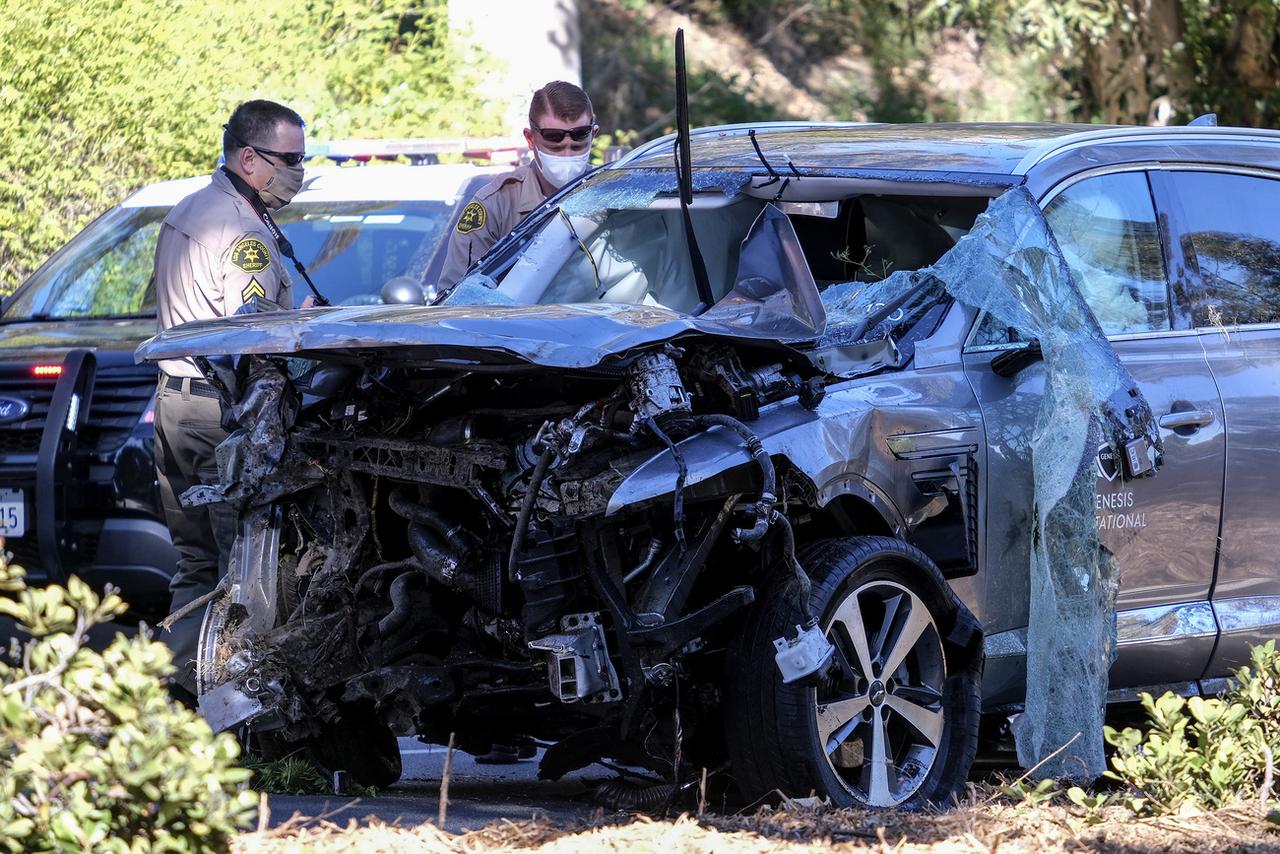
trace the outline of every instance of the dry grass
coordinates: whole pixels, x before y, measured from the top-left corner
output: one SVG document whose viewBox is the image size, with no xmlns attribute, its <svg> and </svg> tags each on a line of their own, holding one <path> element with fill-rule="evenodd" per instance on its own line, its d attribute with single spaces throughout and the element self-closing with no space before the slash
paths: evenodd
<svg viewBox="0 0 1280 854">
<path fill-rule="evenodd" d="M 440 831 L 430 823 L 401 828 L 373 820 L 341 826 L 322 820 L 291 820 L 280 827 L 240 836 L 231 849 L 238 854 L 335 854 L 395 852 L 441 852 L 465 854 L 511 851 L 563 854 L 616 851 L 667 854 L 716 851 L 749 853 L 814 851 L 981 852 L 1105 851 L 1130 853 L 1222 851 L 1280 852 L 1280 832 L 1264 820 L 1256 803 L 1206 814 L 1139 820 L 1122 808 L 1111 808 L 1094 817 L 1094 824 L 1084 809 L 1069 805 L 1014 805 L 975 788 L 967 805 L 931 814 L 853 810 L 762 809 L 753 815 L 683 815 L 673 820 L 604 815 L 566 825 L 545 821 L 498 822 L 478 830 L 454 834 Z"/>
</svg>

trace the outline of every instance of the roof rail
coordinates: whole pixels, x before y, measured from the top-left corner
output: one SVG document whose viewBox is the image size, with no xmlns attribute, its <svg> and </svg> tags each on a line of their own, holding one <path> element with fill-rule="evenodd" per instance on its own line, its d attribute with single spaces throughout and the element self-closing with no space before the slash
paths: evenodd
<svg viewBox="0 0 1280 854">
<path fill-rule="evenodd" d="M 487 160 L 494 163 L 518 163 L 528 155 L 529 149 L 523 139 L 508 137 L 488 137 L 484 138 L 464 138 L 352 139 L 308 142 L 307 158 L 325 158 L 338 163 L 353 162 L 364 163 L 374 160 L 393 161 L 405 156 L 414 165 L 438 165 L 440 156 L 445 154 L 458 155 L 468 159 Z"/>
<path fill-rule="evenodd" d="M 1227 139 L 1257 141 L 1271 143 L 1280 142 L 1280 132 L 1268 129 L 1225 126 L 1210 126 L 1204 123 L 1197 124 L 1193 121 L 1190 125 L 1158 127 L 1144 126 L 1105 126 L 1099 129 L 1068 134 L 1048 139 L 1031 149 L 1010 172 L 1015 175 L 1025 175 L 1039 163 L 1072 150 L 1100 143 L 1138 141 L 1152 138 L 1185 139 Z"/>
</svg>

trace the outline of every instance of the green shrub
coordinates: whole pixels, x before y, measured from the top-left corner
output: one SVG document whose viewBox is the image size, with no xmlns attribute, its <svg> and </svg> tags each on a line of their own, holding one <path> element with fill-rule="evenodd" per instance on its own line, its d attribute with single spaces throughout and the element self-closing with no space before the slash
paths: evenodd
<svg viewBox="0 0 1280 854">
<path fill-rule="evenodd" d="M 499 131 L 497 110 L 478 101 L 472 93 L 470 63 L 450 42 L 445 0 L 231 0 L 215 3 L 198 0 L 82 0 L 28 0 L 7 4 L 0 18 L 0 294 L 7 293 L 86 222 L 147 182 L 210 172 L 220 153 L 221 126 L 237 103 L 258 96 L 290 103 L 308 121 L 308 132 L 316 138 L 483 134 Z"/>
<path fill-rule="evenodd" d="M 235 766 L 240 747 L 229 734 L 214 735 L 202 718 L 169 700 L 163 679 L 172 670 L 169 649 L 143 635 L 130 639 L 118 634 L 102 654 L 84 646 L 89 630 L 125 612 L 124 602 L 110 590 L 103 598 L 73 576 L 65 587 L 29 588 L 20 567 L 8 565 L 0 542 L 0 613 L 13 617 L 32 640 L 12 645 L 0 661 L 0 851 L 85 851 L 126 852 L 223 850 L 237 829 L 251 823 L 258 797 L 243 785 L 252 772 Z"/>
<path fill-rule="evenodd" d="M 1106 728 L 1105 737 L 1115 750 L 1107 776 L 1122 783 L 1132 790 L 1124 802 L 1137 814 L 1163 814 L 1223 807 L 1244 798 L 1255 797 L 1274 772 L 1274 759 L 1280 753 L 1280 659 L 1273 641 L 1252 650 L 1251 665 L 1237 670 L 1231 688 L 1220 698 L 1184 698 L 1169 692 L 1157 699 L 1145 693 L 1140 698 L 1149 722 L 1148 730 Z"/>
</svg>

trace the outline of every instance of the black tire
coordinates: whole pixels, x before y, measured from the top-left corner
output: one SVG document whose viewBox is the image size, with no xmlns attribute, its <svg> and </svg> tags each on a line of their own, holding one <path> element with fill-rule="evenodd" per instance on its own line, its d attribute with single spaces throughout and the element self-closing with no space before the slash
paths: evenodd
<svg viewBox="0 0 1280 854">
<path fill-rule="evenodd" d="M 285 740 L 275 730 L 252 733 L 250 750 L 263 760 L 273 761 L 296 757 L 309 761 L 329 777 L 337 770 L 345 770 L 357 784 L 380 788 L 388 787 L 398 781 L 402 772 L 398 741 L 388 727 L 366 708 L 347 706 L 340 721 L 323 724 L 320 733 L 298 741 Z"/>
<path fill-rule="evenodd" d="M 393 732 L 380 718 L 371 704 L 345 704 L 337 721 L 324 724 L 320 733 L 308 740 L 307 745 L 314 760 L 329 773 L 339 770 L 346 770 L 359 785 L 385 788 L 398 781 L 402 772 L 399 744 Z"/>
<path fill-rule="evenodd" d="M 775 664 L 774 638 L 791 637 L 805 619 L 798 606 L 797 583 L 784 568 L 774 573 L 781 581 L 763 592 L 731 646 L 726 677 L 726 731 L 732 772 L 747 802 L 769 798 L 776 790 L 795 798 L 813 794 L 830 799 L 835 805 L 914 808 L 952 802 L 963 788 L 977 750 L 981 699 L 981 634 L 976 621 L 954 595 L 936 566 L 922 551 L 889 536 L 817 541 L 798 550 L 797 558 L 813 581 L 811 602 L 823 628 L 838 648 L 831 667 L 813 681 L 783 685 Z M 853 647 L 847 625 L 862 624 L 869 639 L 864 653 Z M 867 750 L 888 760 L 879 775 L 865 758 Z M 818 709 L 822 708 L 829 739 L 820 747 Z M 882 655 L 900 659 L 892 672 L 880 672 Z M 849 601 L 859 603 L 855 613 L 847 603 L 837 624 L 837 609 Z M 929 619 L 915 640 L 909 639 L 926 614 Z M 865 654 L 871 674 L 854 662 Z M 839 726 L 833 725 L 853 709 L 861 709 Z M 892 647 L 906 647 L 896 656 Z"/>
</svg>

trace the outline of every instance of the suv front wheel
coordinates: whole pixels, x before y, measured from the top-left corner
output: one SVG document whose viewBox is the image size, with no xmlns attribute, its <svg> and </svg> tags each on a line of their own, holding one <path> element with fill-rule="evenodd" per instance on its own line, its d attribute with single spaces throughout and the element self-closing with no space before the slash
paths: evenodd
<svg viewBox="0 0 1280 854">
<path fill-rule="evenodd" d="M 747 799 L 763 798 L 776 789 L 794 797 L 817 793 L 835 804 L 914 808 L 951 801 L 964 785 L 977 748 L 980 707 L 981 655 L 975 622 L 959 602 L 932 561 L 914 546 L 885 536 L 820 541 L 801 548 L 796 557 L 813 579 L 812 604 L 836 652 L 830 667 L 808 684 L 783 685 L 774 664 L 774 638 L 792 636 L 801 622 L 793 579 L 767 592 L 744 625 L 731 652 L 726 713 L 730 754 L 735 776 Z"/>
</svg>

